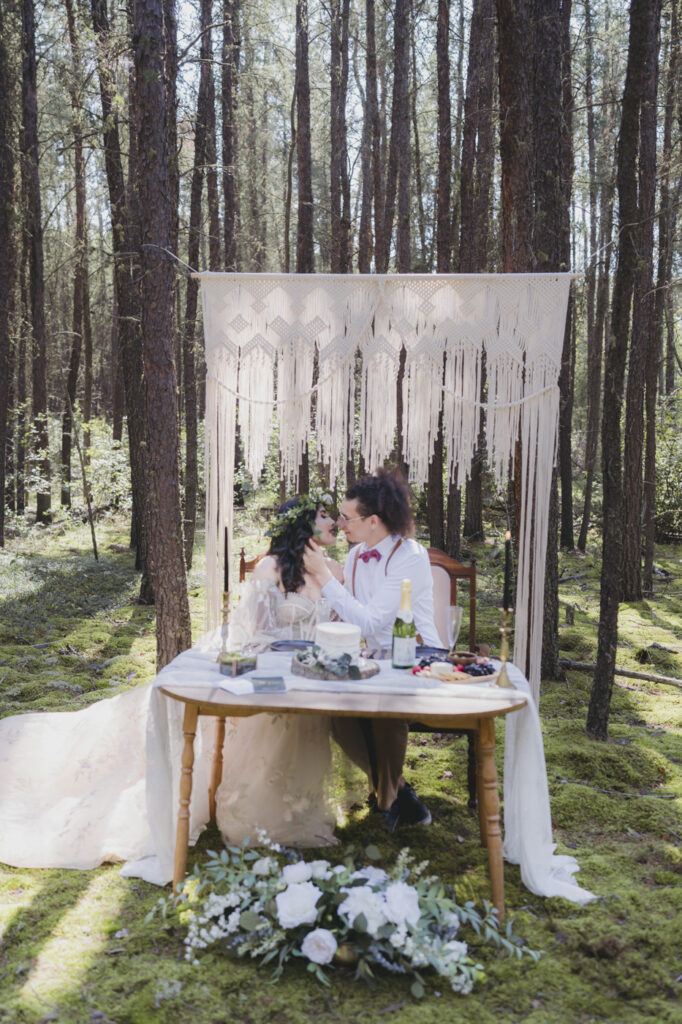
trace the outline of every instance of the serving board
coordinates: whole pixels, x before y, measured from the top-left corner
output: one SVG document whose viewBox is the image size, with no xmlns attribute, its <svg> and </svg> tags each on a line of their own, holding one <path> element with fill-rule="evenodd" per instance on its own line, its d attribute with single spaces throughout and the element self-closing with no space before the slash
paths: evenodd
<svg viewBox="0 0 682 1024">
<path fill-rule="evenodd" d="M 328 680 L 350 679 L 349 675 L 340 677 L 336 674 L 317 666 L 309 666 L 301 663 L 295 657 L 292 658 L 291 669 L 292 674 L 301 676 L 306 678 Z M 375 675 L 380 671 L 380 667 L 377 662 L 362 658 L 360 657 L 358 667 L 358 674 L 357 678 L 364 679 Z"/>
</svg>

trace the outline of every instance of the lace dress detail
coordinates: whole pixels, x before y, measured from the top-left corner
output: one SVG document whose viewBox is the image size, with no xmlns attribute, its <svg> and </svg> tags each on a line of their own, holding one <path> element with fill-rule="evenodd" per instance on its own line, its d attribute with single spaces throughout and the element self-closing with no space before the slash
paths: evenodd
<svg viewBox="0 0 682 1024">
<path fill-rule="evenodd" d="M 216 810 L 217 823 L 226 842 L 239 843 L 256 828 L 264 828 L 275 841 L 291 845 L 314 846 L 333 844 L 334 819 L 325 796 L 325 781 L 330 766 L 329 719 L 323 716 L 259 714 L 249 718 L 230 719 L 227 723 L 224 753 L 223 781 L 217 793 Z M 247 589 L 236 608 L 231 627 L 230 641 L 263 645 L 275 639 L 313 639 L 316 624 L 330 619 L 331 609 L 326 599 L 312 600 L 304 594 L 283 594 L 272 581 L 254 581 Z"/>
<path fill-rule="evenodd" d="M 20 867 L 91 869 L 106 861 L 128 861 L 122 872 L 162 885 L 170 881 L 183 742 L 181 705 L 164 697 L 151 683 L 73 712 L 28 713 L 0 720 L 0 862 Z M 277 840 L 312 845 L 332 842 L 332 821 L 324 797 L 324 781 L 329 762 L 329 720 L 312 716 L 261 715 L 227 723 L 224 753 L 224 781 L 220 794 L 219 823 L 225 836 L 236 842 L 261 826 Z M 261 606 L 262 618 L 252 637 L 264 643 L 275 638 L 312 635 L 315 625 L 329 609 L 301 595 L 282 596 L 275 588 L 255 585 L 245 593 L 234 622 L 248 631 L 250 610 Z M 211 718 L 201 718 L 197 731 L 191 805 L 191 836 L 196 839 L 208 820 L 208 791 L 215 725 Z M 220 642 L 219 632 L 202 639 L 191 651 L 212 658 Z"/>
</svg>

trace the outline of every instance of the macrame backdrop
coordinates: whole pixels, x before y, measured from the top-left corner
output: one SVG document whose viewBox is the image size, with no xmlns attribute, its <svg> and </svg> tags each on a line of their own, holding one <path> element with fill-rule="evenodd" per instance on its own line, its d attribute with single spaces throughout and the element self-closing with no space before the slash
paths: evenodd
<svg viewBox="0 0 682 1024">
<path fill-rule="evenodd" d="M 332 487 L 344 464 L 351 445 L 355 354 L 359 351 L 362 361 L 360 408 L 362 453 L 370 470 L 381 465 L 393 452 L 396 427 L 396 381 L 402 345 L 407 350 L 403 392 L 405 454 L 413 484 L 426 483 L 441 407 L 450 478 L 461 486 L 467 479 L 479 434 L 482 407 L 486 410 L 487 459 L 498 485 L 504 488 L 518 437 L 522 446 L 522 493 L 514 651 L 514 663 L 527 670 L 536 702 L 539 695 L 544 576 L 551 477 L 556 454 L 559 404 L 558 381 L 571 275 L 312 275 L 203 273 L 201 279 L 207 370 L 206 413 L 207 518 L 206 523 L 208 627 L 218 624 L 222 586 L 223 528 L 227 526 L 231 538 L 236 398 L 246 467 L 256 480 L 263 467 L 276 416 L 284 477 L 292 487 L 311 428 L 311 397 L 317 391 L 315 433 L 323 461 L 328 462 Z M 480 405 L 482 354 L 486 353 L 487 401 Z M 317 383 L 313 386 L 314 352 L 318 354 Z"/>
</svg>

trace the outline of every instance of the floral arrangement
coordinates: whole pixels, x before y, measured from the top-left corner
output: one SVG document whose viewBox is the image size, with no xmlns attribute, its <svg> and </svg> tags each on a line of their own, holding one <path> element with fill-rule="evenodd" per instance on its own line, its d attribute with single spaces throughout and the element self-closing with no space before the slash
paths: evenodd
<svg viewBox="0 0 682 1024">
<path fill-rule="evenodd" d="M 360 679 L 360 670 L 357 661 L 349 653 L 344 653 L 337 657 L 332 656 L 317 644 L 296 652 L 294 658 L 298 663 L 319 673 L 328 672 L 340 678 Z"/>
<path fill-rule="evenodd" d="M 267 534 L 274 539 L 280 535 L 300 517 L 307 512 L 314 512 L 323 507 L 331 512 L 334 504 L 333 498 L 330 494 L 319 489 L 313 489 L 308 492 L 299 496 L 296 505 L 278 514 L 271 524 Z"/>
<path fill-rule="evenodd" d="M 350 847 L 342 863 L 333 865 L 326 860 L 305 861 L 297 851 L 285 850 L 258 832 L 259 851 L 251 849 L 249 840 L 214 854 L 187 879 L 177 900 L 163 898 L 158 902 L 164 915 L 171 909 L 186 922 L 185 957 L 191 963 L 198 966 L 201 950 L 219 948 L 236 957 L 250 957 L 273 967 L 273 981 L 280 977 L 288 960 L 299 958 L 322 984 L 329 985 L 328 970 L 353 963 L 356 977 L 371 983 L 376 968 L 412 977 L 411 993 L 419 999 L 425 992 L 423 972 L 430 968 L 447 981 L 455 993 L 469 994 L 475 982 L 485 977 L 483 966 L 474 958 L 460 932 L 467 926 L 482 940 L 519 958 L 526 954 L 537 960 L 538 954 L 528 949 L 513 933 L 511 921 L 501 932 L 494 908 L 485 902 L 482 916 L 471 903 L 456 905 L 453 892 L 436 877 L 427 875 L 428 860 L 415 865 L 408 849 L 403 849 L 392 866 L 386 870 L 366 862 L 380 859 L 380 850 L 368 845 L 364 858 Z"/>
</svg>

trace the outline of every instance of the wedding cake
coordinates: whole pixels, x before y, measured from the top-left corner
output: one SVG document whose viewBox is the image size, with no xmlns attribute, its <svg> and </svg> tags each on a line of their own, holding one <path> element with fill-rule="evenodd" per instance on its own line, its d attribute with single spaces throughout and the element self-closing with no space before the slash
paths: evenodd
<svg viewBox="0 0 682 1024">
<path fill-rule="evenodd" d="M 315 644 L 329 657 L 335 659 L 340 657 L 344 654 L 349 654 L 354 660 L 358 657 L 360 652 L 361 632 L 360 627 L 349 623 L 337 622 L 325 622 L 317 625 L 315 631 Z"/>
</svg>

